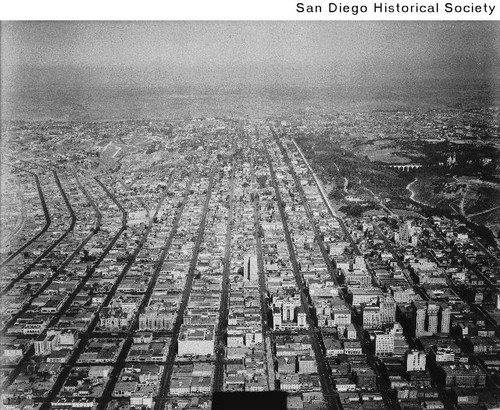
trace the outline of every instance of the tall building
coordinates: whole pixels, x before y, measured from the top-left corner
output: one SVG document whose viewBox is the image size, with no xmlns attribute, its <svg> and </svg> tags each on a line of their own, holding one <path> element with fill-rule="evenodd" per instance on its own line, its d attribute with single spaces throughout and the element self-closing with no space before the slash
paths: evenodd
<svg viewBox="0 0 500 410">
<path fill-rule="evenodd" d="M 426 356 L 425 352 L 416 350 L 413 350 L 407 353 L 406 365 L 407 371 L 425 371 L 426 363 Z"/>
<path fill-rule="evenodd" d="M 395 322 L 396 318 L 396 303 L 393 297 L 388 295 L 383 299 L 381 299 L 379 305 L 380 309 L 380 313 L 382 324 L 391 324 Z"/>
<path fill-rule="evenodd" d="M 411 242 L 410 243 L 412 246 L 417 247 L 419 242 L 418 241 L 418 237 L 417 235 L 413 235 L 411 238 Z"/>
<path fill-rule="evenodd" d="M 375 355 L 385 355 L 394 353 L 394 334 L 391 332 L 377 332 L 375 335 Z"/>
<path fill-rule="evenodd" d="M 366 270 L 366 264 L 363 256 L 357 256 L 354 258 L 353 265 L 353 270 Z"/>
<path fill-rule="evenodd" d="M 391 331 L 394 336 L 394 355 L 398 355 L 401 356 L 405 354 L 408 349 L 408 343 L 404 335 L 403 329 L 400 323 L 399 322 L 395 322 Z"/>
<path fill-rule="evenodd" d="M 351 340 L 356 339 L 357 339 L 357 331 L 355 326 L 353 326 L 355 325 L 351 323 L 349 325 L 348 324 L 346 329 L 347 335 L 347 339 Z"/>
<path fill-rule="evenodd" d="M 400 323 L 395 322 L 392 328 L 384 331 L 375 331 L 375 353 L 378 355 L 394 354 L 395 355 L 402 355 L 406 352 L 408 348 L 408 344 L 404 336 L 402 327 Z"/>
<path fill-rule="evenodd" d="M 291 301 L 284 301 L 282 304 L 282 321 L 295 321 L 295 303 L 292 299 Z"/>
<path fill-rule="evenodd" d="M 282 319 L 281 310 L 279 307 L 274 307 L 273 310 L 273 330 L 281 329 L 280 328 L 282 323 Z"/>
<path fill-rule="evenodd" d="M 258 275 L 257 256 L 253 254 L 247 254 L 244 258 L 244 280 L 248 281 L 253 282 L 258 280 Z"/>
<path fill-rule="evenodd" d="M 435 304 L 431 304 L 429 303 L 427 307 L 428 324 L 427 331 L 428 333 L 432 335 L 438 333 L 438 320 L 439 306 Z"/>
<path fill-rule="evenodd" d="M 450 318 L 451 312 L 449 307 L 445 304 L 426 303 L 426 302 L 419 301 L 413 303 L 415 315 L 415 337 L 431 336 L 437 333 L 449 333 L 450 329 Z"/>
<path fill-rule="evenodd" d="M 415 333 L 416 337 L 424 336 L 426 333 L 426 320 L 427 306 L 425 303 L 421 302 L 414 302 L 414 306 L 416 311 L 415 314 Z"/>
<path fill-rule="evenodd" d="M 303 308 L 301 306 L 298 310 L 297 317 L 297 322 L 299 327 L 305 328 L 307 327 L 306 314 Z"/>
<path fill-rule="evenodd" d="M 445 305 L 443 307 L 442 305 L 441 316 L 441 330 L 440 328 L 441 333 L 449 333 L 450 331 L 451 311 L 450 307 L 449 307 Z"/>
<path fill-rule="evenodd" d="M 48 335 L 42 340 L 36 340 L 34 344 L 35 350 L 35 355 L 39 356 L 48 355 L 54 350 L 56 349 L 57 343 L 57 335 L 53 334 L 52 335 Z"/>
<path fill-rule="evenodd" d="M 377 306 L 364 306 L 362 310 L 363 327 L 369 329 L 376 329 L 381 328 L 382 325 L 380 308 Z"/>
<path fill-rule="evenodd" d="M 400 226 L 399 231 L 399 241 L 402 243 L 409 243 L 411 239 L 412 233 L 412 222 L 411 220 L 407 220 Z"/>
<path fill-rule="evenodd" d="M 334 305 L 331 311 L 333 319 L 333 325 L 336 326 L 340 326 L 345 327 L 350 324 L 352 320 L 351 317 L 351 312 L 349 308 L 344 304 L 340 305 Z"/>
<path fill-rule="evenodd" d="M 165 310 L 156 311 L 152 311 L 147 308 L 147 311 L 139 315 L 139 330 L 169 330 L 172 328 L 175 317 L 172 313 Z"/>
</svg>

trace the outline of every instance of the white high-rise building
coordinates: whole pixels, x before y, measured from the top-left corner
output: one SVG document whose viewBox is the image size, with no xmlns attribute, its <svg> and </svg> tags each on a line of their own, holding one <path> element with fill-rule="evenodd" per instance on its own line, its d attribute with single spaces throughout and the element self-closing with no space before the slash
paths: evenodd
<svg viewBox="0 0 500 410">
<path fill-rule="evenodd" d="M 380 331 L 375 333 L 375 355 L 385 355 L 394 353 L 394 340 L 395 340 L 393 332 L 384 332 Z"/>
<path fill-rule="evenodd" d="M 363 327 L 369 329 L 374 329 L 381 328 L 382 325 L 380 308 L 377 306 L 366 306 L 362 308 Z"/>
<path fill-rule="evenodd" d="M 441 317 L 441 327 L 440 332 L 443 333 L 448 333 L 450 332 L 451 310 L 448 306 L 444 306 L 443 308 L 442 306 Z"/>
<path fill-rule="evenodd" d="M 439 305 L 429 303 L 427 309 L 428 329 L 428 333 L 432 335 L 438 332 L 438 321 Z"/>
<path fill-rule="evenodd" d="M 281 328 L 282 322 L 282 318 L 281 309 L 278 307 L 274 307 L 273 310 L 273 330 L 276 330 Z"/>
<path fill-rule="evenodd" d="M 407 371 L 425 371 L 426 363 L 426 356 L 425 352 L 416 350 L 413 350 L 409 352 L 408 351 L 406 363 L 407 365 Z"/>
<path fill-rule="evenodd" d="M 244 258 L 244 280 L 248 281 L 253 282 L 258 280 L 258 273 L 257 256 L 252 254 L 247 254 Z"/>
<path fill-rule="evenodd" d="M 353 263 L 353 270 L 362 270 L 362 271 L 366 270 L 366 263 L 363 256 L 356 256 Z"/>
<path fill-rule="evenodd" d="M 282 321 L 295 321 L 295 309 L 296 305 L 294 301 L 292 300 L 290 301 L 284 301 L 281 308 L 282 310 Z"/>
</svg>

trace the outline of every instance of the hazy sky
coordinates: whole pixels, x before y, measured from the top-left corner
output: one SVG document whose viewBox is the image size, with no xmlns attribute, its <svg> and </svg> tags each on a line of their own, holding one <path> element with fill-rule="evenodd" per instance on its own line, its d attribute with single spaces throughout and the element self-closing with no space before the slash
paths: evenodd
<svg viewBox="0 0 500 410">
<path fill-rule="evenodd" d="M 496 76 L 500 62 L 500 24 L 495 22 L 229 22 L 163 22 L 4 22 L 1 27 L 3 81 L 9 82 L 21 75 L 18 65 L 37 67 L 36 81 L 47 80 L 55 71 L 49 70 L 55 66 L 68 66 L 101 74 L 104 68 L 112 68 L 109 81 L 153 82 L 158 78 L 187 83 L 208 81 L 242 83 L 246 82 L 321 83 L 357 79 L 374 81 L 395 78 L 406 81 L 416 78 L 489 78 Z M 142 79 L 141 74 L 146 67 L 149 73 Z"/>
</svg>

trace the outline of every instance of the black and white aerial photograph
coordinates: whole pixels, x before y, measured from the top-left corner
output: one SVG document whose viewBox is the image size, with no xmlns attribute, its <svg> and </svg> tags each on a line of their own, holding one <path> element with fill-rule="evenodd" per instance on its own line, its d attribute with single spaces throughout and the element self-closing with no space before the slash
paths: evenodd
<svg viewBox="0 0 500 410">
<path fill-rule="evenodd" d="M 193 21 L 1 21 L 0 316 L 0 410 L 144 410 L 217 409 L 362 410 L 500 410 L 500 21 Z"/>
</svg>

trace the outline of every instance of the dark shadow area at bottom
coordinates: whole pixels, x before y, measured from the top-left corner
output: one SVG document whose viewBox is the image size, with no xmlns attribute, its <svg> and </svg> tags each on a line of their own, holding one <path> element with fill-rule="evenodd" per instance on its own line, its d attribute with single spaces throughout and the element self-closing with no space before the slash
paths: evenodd
<svg viewBox="0 0 500 410">
<path fill-rule="evenodd" d="M 261 410 L 265 409 L 280 410 L 286 410 L 287 406 L 287 393 L 282 391 L 269 391 L 267 392 L 217 392 L 213 394 L 212 409 L 217 410 L 224 410 L 229 409 L 233 410 L 238 409 L 250 409 Z"/>
</svg>

